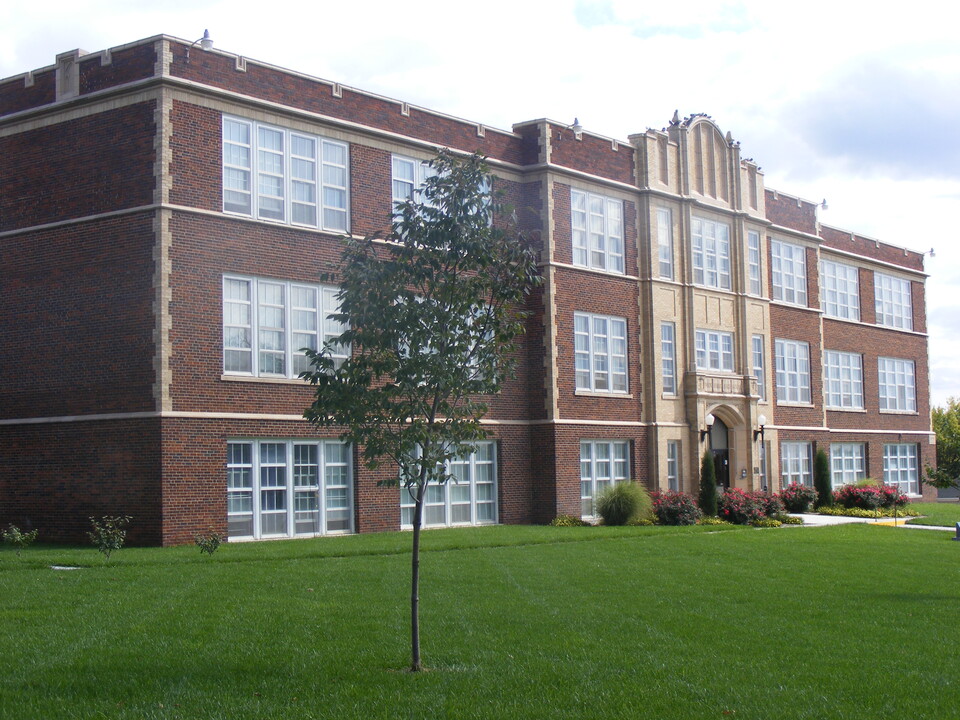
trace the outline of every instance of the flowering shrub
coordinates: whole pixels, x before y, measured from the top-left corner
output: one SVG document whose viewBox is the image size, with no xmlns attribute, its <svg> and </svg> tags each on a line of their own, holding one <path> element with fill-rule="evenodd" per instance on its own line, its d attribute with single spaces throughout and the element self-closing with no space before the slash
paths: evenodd
<svg viewBox="0 0 960 720">
<path fill-rule="evenodd" d="M 767 495 L 763 493 L 755 493 L 756 497 L 762 504 L 764 509 L 764 513 L 767 517 L 779 519 L 779 516 L 786 515 L 786 508 L 780 496 L 776 494 Z"/>
<path fill-rule="evenodd" d="M 727 488 L 718 498 L 718 516 L 723 519 L 735 524 L 749 524 L 756 520 L 765 517 L 766 495 L 746 492 L 738 488 Z"/>
<path fill-rule="evenodd" d="M 910 501 L 908 496 L 902 492 L 895 486 L 884 485 L 880 488 L 881 496 L 881 507 L 886 508 L 894 508 L 892 507 L 902 508 L 906 506 Z"/>
<path fill-rule="evenodd" d="M 780 498 L 787 511 L 795 513 L 805 513 L 809 511 L 811 506 L 816 502 L 818 496 L 815 489 L 800 483 L 794 482 L 789 485 L 780 492 Z"/>
<path fill-rule="evenodd" d="M 880 507 L 883 501 L 883 495 L 881 489 L 876 485 L 846 485 L 840 488 L 835 494 L 835 498 L 836 502 L 845 508 L 857 508 L 865 510 L 875 510 Z"/>
<path fill-rule="evenodd" d="M 668 491 L 651 493 L 653 504 L 653 511 L 659 524 L 666 525 L 695 525 L 700 518 L 702 514 L 692 497 L 686 493 Z"/>
</svg>

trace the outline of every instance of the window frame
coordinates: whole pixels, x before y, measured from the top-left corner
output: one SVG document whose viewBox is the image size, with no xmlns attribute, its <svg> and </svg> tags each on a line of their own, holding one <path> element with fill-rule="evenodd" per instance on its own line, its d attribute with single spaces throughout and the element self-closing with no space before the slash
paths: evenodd
<svg viewBox="0 0 960 720">
<path fill-rule="evenodd" d="M 352 446 L 335 439 L 228 439 L 227 444 L 227 523 L 229 540 L 252 540 L 346 534 L 355 533 L 354 476 Z M 316 462 L 308 464 L 297 462 L 296 447 L 316 448 Z M 280 532 L 263 532 L 267 516 L 284 517 L 284 530 Z M 298 482 L 298 467 L 316 467 L 316 479 L 311 483 Z M 315 529 L 308 532 L 298 531 L 298 525 L 303 522 L 301 513 L 316 514 Z M 249 511 L 231 511 L 232 499 L 248 494 Z M 298 501 L 315 492 L 316 510 L 298 510 Z M 232 461 L 231 448 L 249 447 L 248 462 Z M 248 516 L 251 532 L 247 534 L 232 534 L 229 529 Z M 271 446 L 283 448 L 283 458 L 265 459 L 265 450 Z M 249 482 L 242 486 L 235 486 L 234 475 L 247 470 Z M 329 491 L 337 491 L 346 504 L 331 505 L 333 494 Z M 331 528 L 332 523 L 345 524 L 342 528 Z M 335 478 L 332 473 L 333 469 L 342 470 Z M 264 507 L 271 504 L 284 507 Z M 342 482 L 329 482 L 333 478 Z"/>
<path fill-rule="evenodd" d="M 499 524 L 499 495 L 498 448 L 496 440 L 474 442 L 469 454 L 452 459 L 447 464 L 446 469 L 449 474 L 455 475 L 454 467 L 464 468 L 468 477 L 465 482 L 459 482 L 452 477 L 443 483 L 429 482 L 424 499 L 423 528 L 461 527 L 492 525 Z M 408 488 L 401 485 L 399 489 L 400 526 L 402 530 L 412 530 L 415 502 L 410 492 L 414 487 Z M 470 520 L 466 521 L 454 521 L 455 508 L 461 508 L 469 505 Z M 454 497 L 453 487 L 467 487 L 467 501 Z M 489 467 L 489 480 L 478 481 L 478 467 Z M 439 508 L 443 515 L 442 521 L 429 522 L 430 512 Z M 492 508 L 492 518 L 480 518 L 480 506 Z M 489 488 L 489 498 L 478 498 L 480 486 Z M 487 454 L 482 456 L 480 449 Z"/>
<path fill-rule="evenodd" d="M 622 200 L 582 190 L 570 188 L 572 265 L 619 275 L 626 275 L 625 207 Z M 578 207 L 578 199 L 582 199 L 582 207 Z M 597 229 L 595 223 L 599 223 L 601 230 Z"/>
<path fill-rule="evenodd" d="M 731 290 L 730 226 L 724 223 L 696 216 L 692 216 L 691 241 L 693 276 L 694 284 L 703 287 L 725 290 Z"/>
<path fill-rule="evenodd" d="M 331 315 L 337 312 L 336 299 L 339 287 L 230 274 L 224 274 L 222 278 L 222 373 L 228 376 L 291 379 L 298 378 L 301 371 L 309 369 L 299 347 L 309 347 L 310 343 L 300 346 L 294 337 L 311 335 L 315 338 L 314 349 L 320 349 L 343 331 L 344 327 L 332 319 Z M 261 288 L 279 286 L 282 291 L 282 303 L 261 303 Z M 316 305 L 313 309 L 294 304 L 295 291 L 304 290 L 315 293 Z M 281 374 L 264 370 L 264 354 L 280 357 L 284 370 Z M 279 310 L 281 325 L 265 325 L 261 311 L 262 306 Z M 228 288 L 232 282 L 248 287 L 247 300 L 228 298 Z M 315 318 L 313 330 L 295 328 L 297 318 L 312 311 Z M 242 353 L 249 355 L 249 370 L 237 368 L 228 360 L 232 352 L 236 358 Z M 228 322 L 237 318 L 228 305 L 246 306 L 246 323 Z M 282 347 L 267 347 L 264 341 L 265 333 L 280 334 Z M 341 362 L 350 355 L 350 350 L 331 345 L 335 361 Z M 231 343 L 231 338 L 241 336 L 246 329 L 248 347 Z"/>
<path fill-rule="evenodd" d="M 625 440 L 580 439 L 581 517 L 585 520 L 592 521 L 597 519 L 596 510 L 596 498 L 606 487 L 630 480 L 630 442 Z M 609 474 L 602 476 L 598 475 L 598 469 L 605 464 L 609 464 Z M 604 448 L 606 453 L 604 457 L 599 457 L 598 448 Z M 584 448 L 591 449 L 587 458 L 584 454 Z M 590 505 L 590 513 L 585 512 L 588 501 Z M 588 473 L 584 472 L 585 468 L 589 468 Z"/>
<path fill-rule="evenodd" d="M 808 487 L 813 487 L 812 462 L 812 443 L 808 442 L 781 442 L 780 453 L 780 466 L 781 490 L 794 482 L 799 482 Z"/>
<path fill-rule="evenodd" d="M 749 230 L 747 233 L 747 256 L 748 284 L 749 294 L 756 296 L 762 296 L 762 265 L 761 236 L 758 231 Z"/>
<path fill-rule="evenodd" d="M 575 391 L 581 393 L 602 393 L 625 395 L 629 393 L 629 381 L 628 362 L 629 350 L 626 318 L 578 312 L 574 312 L 574 362 Z M 604 335 L 597 331 L 597 322 L 606 322 L 607 331 Z M 597 352 L 598 342 L 605 342 L 606 352 Z M 606 387 L 600 387 L 598 382 L 601 376 L 606 376 Z M 614 326 L 622 327 L 622 335 L 613 335 Z M 615 343 L 622 344 L 623 352 L 618 354 L 614 349 Z M 579 326 L 581 319 L 587 322 L 586 334 Z M 622 388 L 616 388 L 616 379 L 622 377 Z M 586 357 L 588 367 L 583 365 L 583 361 Z M 587 383 L 582 382 L 585 372 Z M 586 337 L 586 349 L 582 346 Z"/>
<path fill-rule="evenodd" d="M 680 492 L 681 488 L 680 465 L 680 440 L 667 440 L 667 447 L 666 466 L 667 484 L 668 490 L 672 492 Z"/>
<path fill-rule="evenodd" d="M 752 373 L 758 384 L 758 393 L 760 402 L 766 402 L 765 367 L 765 350 L 764 343 L 765 337 L 762 335 L 751 335 L 751 365 Z"/>
<path fill-rule="evenodd" d="M 913 321 L 912 284 L 910 280 L 874 271 L 875 319 L 877 325 L 890 328 L 913 331 Z"/>
<path fill-rule="evenodd" d="M 884 445 L 883 459 L 884 485 L 897 487 L 905 494 L 916 497 L 920 495 L 919 480 L 919 463 L 920 453 L 916 443 L 889 443 Z"/>
<path fill-rule="evenodd" d="M 866 451 L 864 443 L 848 442 L 850 443 L 831 443 L 830 450 L 831 483 L 832 489 L 836 490 L 845 485 L 854 483 L 866 478 Z"/>
<path fill-rule="evenodd" d="M 844 320 L 860 321 L 859 277 L 859 267 L 831 260 L 823 259 L 820 264 L 820 284 L 821 308 L 825 317 Z"/>
<path fill-rule="evenodd" d="M 770 238 L 771 258 L 772 299 L 778 301 L 797 306 L 807 307 L 807 292 L 806 247 L 773 238 Z"/>
<path fill-rule="evenodd" d="M 666 207 L 656 207 L 657 219 L 658 275 L 660 279 L 675 280 L 674 268 L 674 249 L 672 215 L 671 209 Z"/>
<path fill-rule="evenodd" d="M 880 413 L 891 413 L 916 414 L 917 408 L 915 362 L 909 359 L 886 357 L 878 357 L 878 405 Z M 893 382 L 888 380 L 892 374 Z"/>
<path fill-rule="evenodd" d="M 732 332 L 707 329 L 695 329 L 695 363 L 698 371 L 730 373 L 734 372 L 735 365 L 734 350 L 734 338 Z M 711 340 L 716 340 L 716 348 L 710 347 Z"/>
<path fill-rule="evenodd" d="M 663 394 L 676 396 L 677 392 L 676 333 L 674 322 L 661 322 L 661 371 Z"/>
<path fill-rule="evenodd" d="M 339 233 L 350 233 L 350 147 L 348 143 L 305 132 L 239 117 L 223 115 L 221 125 L 222 211 L 227 214 L 248 217 L 260 221 Z M 230 124 L 247 128 L 248 143 L 240 143 L 228 138 L 227 128 Z M 247 165 L 227 161 L 231 147 L 247 147 Z M 261 132 L 278 134 L 281 138 L 280 149 L 265 147 L 261 141 Z M 301 140 L 313 144 L 314 150 L 312 157 L 294 152 L 295 140 Z M 229 207 L 229 193 L 238 193 L 247 196 L 247 208 Z M 315 220 L 311 222 L 294 219 L 298 208 L 314 208 Z M 305 163 L 312 163 L 312 180 L 295 175 L 295 168 Z M 240 173 L 247 173 L 246 190 L 235 188 L 230 178 Z M 272 179 L 279 187 L 279 194 L 265 195 L 262 180 Z M 266 199 L 281 202 L 280 217 L 268 215 Z M 297 188 L 312 187 L 313 201 L 297 196 Z M 279 171 L 267 163 L 261 153 L 278 159 Z M 342 163 L 328 158 L 328 149 L 342 153 Z M 342 173 L 342 183 L 329 181 L 330 175 Z M 342 199 L 341 203 L 328 202 L 334 195 Z M 340 219 L 336 222 L 328 222 L 333 217 Z"/>
<path fill-rule="evenodd" d="M 776 392 L 777 404 L 792 405 L 808 405 L 812 404 L 811 395 L 811 372 L 809 344 L 805 342 L 778 338 L 775 341 Z M 793 355 L 788 357 L 784 351 L 793 348 Z M 787 368 L 787 360 L 793 360 L 793 368 Z M 799 351 L 803 349 L 802 357 Z"/>
<path fill-rule="evenodd" d="M 827 409 L 834 410 L 864 410 L 864 404 L 862 354 L 832 350 L 823 350 L 824 398 Z"/>
</svg>

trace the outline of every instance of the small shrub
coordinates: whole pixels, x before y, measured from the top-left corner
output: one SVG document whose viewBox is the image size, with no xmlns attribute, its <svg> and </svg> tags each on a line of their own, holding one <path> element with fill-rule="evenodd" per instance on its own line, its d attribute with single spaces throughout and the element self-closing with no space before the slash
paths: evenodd
<svg viewBox="0 0 960 720">
<path fill-rule="evenodd" d="M 781 525 L 803 525 L 805 521 L 801 518 L 785 514 L 775 516 L 775 519 L 781 523 Z"/>
<path fill-rule="evenodd" d="M 637 483 L 630 481 L 613 484 L 604 489 L 598 496 L 596 502 L 597 514 L 602 518 L 604 525 L 625 525 L 635 520 L 652 517 L 652 505 L 649 493 Z"/>
<path fill-rule="evenodd" d="M 782 516 L 786 515 L 786 509 L 784 504 L 779 495 L 775 494 L 756 493 L 755 495 L 763 507 L 765 516 L 778 519 Z"/>
<path fill-rule="evenodd" d="M 717 500 L 716 478 L 715 465 L 711 451 L 706 451 L 703 455 L 701 465 L 700 489 L 698 503 L 700 508 L 704 515 L 709 516 L 716 516 L 718 511 Z"/>
<path fill-rule="evenodd" d="M 554 518 L 549 524 L 555 527 L 579 527 L 588 526 L 591 524 L 574 515 L 562 514 Z"/>
<path fill-rule="evenodd" d="M 770 517 L 761 517 L 755 519 L 750 522 L 752 526 L 760 528 L 776 528 L 781 527 L 782 524 L 780 520 Z"/>
<path fill-rule="evenodd" d="M 901 509 L 908 505 L 910 500 L 906 494 L 901 492 L 899 488 L 895 486 L 884 485 L 880 488 L 881 496 L 881 508 L 897 508 Z"/>
<path fill-rule="evenodd" d="M 817 500 L 817 491 L 813 488 L 801 483 L 794 482 L 781 490 L 780 498 L 788 512 L 796 513 L 807 513 Z"/>
<path fill-rule="evenodd" d="M 738 488 L 728 488 L 718 497 L 718 517 L 734 524 L 749 524 L 758 519 L 765 517 L 765 503 L 760 501 L 754 494 L 746 492 Z"/>
<path fill-rule="evenodd" d="M 129 516 L 103 516 L 99 518 L 89 517 L 93 530 L 87 533 L 92 544 L 109 560 L 112 552 L 121 549 L 124 543 L 126 535 L 126 529 L 133 517 Z"/>
<path fill-rule="evenodd" d="M 875 511 L 880 508 L 883 501 L 882 493 L 879 486 L 872 482 L 868 484 L 845 485 L 838 490 L 835 495 L 836 502 L 845 508 L 850 509 L 856 508 Z"/>
<path fill-rule="evenodd" d="M 10 524 L 2 533 L 3 541 L 8 544 L 13 545 L 15 549 L 17 557 L 21 557 L 21 552 L 31 544 L 38 537 L 38 529 L 27 532 L 21 531 L 17 526 Z"/>
<path fill-rule="evenodd" d="M 697 506 L 692 496 L 686 493 L 669 491 L 652 493 L 653 511 L 659 524 L 672 526 L 695 525 L 702 515 L 702 511 Z"/>
<path fill-rule="evenodd" d="M 731 525 L 732 523 L 714 516 L 703 516 L 698 522 L 699 525 L 708 526 Z"/>
<path fill-rule="evenodd" d="M 195 543 L 200 550 L 201 554 L 214 554 L 224 540 L 224 536 L 214 531 L 210 531 L 206 534 L 197 534 L 195 537 Z"/>
</svg>

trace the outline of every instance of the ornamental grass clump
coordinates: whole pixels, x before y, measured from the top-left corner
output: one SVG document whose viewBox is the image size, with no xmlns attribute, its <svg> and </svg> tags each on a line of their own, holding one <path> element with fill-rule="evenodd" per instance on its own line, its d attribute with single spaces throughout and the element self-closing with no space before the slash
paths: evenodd
<svg viewBox="0 0 960 720">
<path fill-rule="evenodd" d="M 649 493 L 637 483 L 631 481 L 614 484 L 608 487 L 601 492 L 597 498 L 596 504 L 597 512 L 605 525 L 623 525 L 652 518 L 652 503 Z"/>
<path fill-rule="evenodd" d="M 766 496 L 747 492 L 738 488 L 727 488 L 718 498 L 718 516 L 722 519 L 732 523 L 741 525 L 750 524 L 759 519 L 766 517 Z"/>
<path fill-rule="evenodd" d="M 795 482 L 790 484 L 781 491 L 780 497 L 787 511 L 793 513 L 804 513 L 809 512 L 811 507 L 816 503 L 818 496 L 817 491 L 813 488 L 798 482 Z"/>
<path fill-rule="evenodd" d="M 683 492 L 666 491 L 650 493 L 657 524 L 673 526 L 695 525 L 703 514 L 691 495 Z"/>
</svg>

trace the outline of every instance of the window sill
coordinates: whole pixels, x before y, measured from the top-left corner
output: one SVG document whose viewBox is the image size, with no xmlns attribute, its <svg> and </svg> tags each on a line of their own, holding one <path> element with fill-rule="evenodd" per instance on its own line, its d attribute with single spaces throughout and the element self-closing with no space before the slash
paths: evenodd
<svg viewBox="0 0 960 720">
<path fill-rule="evenodd" d="M 575 396 L 592 397 L 617 398 L 628 399 L 632 399 L 633 395 L 629 393 L 620 393 L 600 391 L 594 391 L 582 389 L 575 389 Z"/>
<path fill-rule="evenodd" d="M 776 405 L 785 407 L 808 408 L 812 409 L 816 407 L 813 403 L 793 402 L 781 401 L 777 401 Z"/>
<path fill-rule="evenodd" d="M 919 415 L 918 411 L 914 410 L 899 410 L 883 409 L 879 409 L 878 412 L 879 414 L 890 415 L 896 415 L 917 416 Z"/>
<path fill-rule="evenodd" d="M 827 411 L 834 412 L 855 413 L 866 414 L 866 409 L 862 408 L 847 408 L 827 406 L 826 409 Z"/>
<path fill-rule="evenodd" d="M 298 378 L 264 377 L 260 377 L 251 375 L 233 375 L 223 374 L 220 378 L 221 381 L 234 382 L 245 382 L 290 385 L 303 386 L 309 384 L 305 380 Z"/>
</svg>

